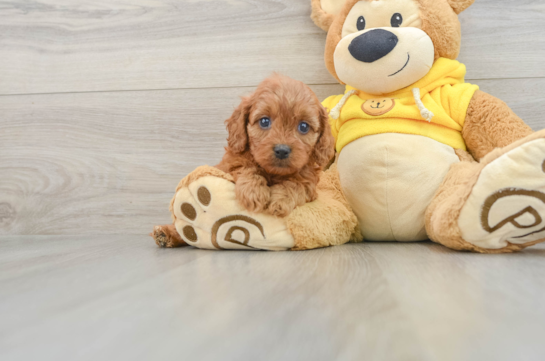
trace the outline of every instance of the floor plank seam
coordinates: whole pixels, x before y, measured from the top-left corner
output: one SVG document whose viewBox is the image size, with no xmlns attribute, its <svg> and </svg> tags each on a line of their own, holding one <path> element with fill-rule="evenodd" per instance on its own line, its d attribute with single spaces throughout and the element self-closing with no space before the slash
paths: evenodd
<svg viewBox="0 0 545 361">
<path fill-rule="evenodd" d="M 199 87 L 179 88 L 137 89 L 115 90 L 103 90 L 56 92 L 26 93 L 6 94 L 0 94 L 0 97 L 21 96 L 59 95 L 72 94 L 113 93 L 143 92 L 160 91 L 204 90 L 234 89 L 239 88 L 243 89 L 246 88 L 251 89 L 257 87 L 258 83 L 254 85 L 245 85 L 237 86 L 237 85 L 221 87 Z M 545 79 L 545 77 L 507 77 L 505 78 L 481 78 L 473 79 L 469 78 L 465 80 L 470 83 L 476 83 L 478 86 L 478 82 L 483 81 L 492 81 L 496 80 L 500 81 L 509 80 L 530 80 Z M 337 82 L 330 83 L 305 83 L 309 86 L 330 86 L 341 85 Z"/>
</svg>

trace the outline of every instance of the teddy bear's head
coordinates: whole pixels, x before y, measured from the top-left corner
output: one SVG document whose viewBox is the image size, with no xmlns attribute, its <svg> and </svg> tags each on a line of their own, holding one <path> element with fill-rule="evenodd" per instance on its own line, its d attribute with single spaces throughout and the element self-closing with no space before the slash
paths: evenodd
<svg viewBox="0 0 545 361">
<path fill-rule="evenodd" d="M 458 14 L 471 5 L 475 0 L 312 0 L 312 18 L 317 25 L 328 32 L 325 54 L 326 65 L 331 74 L 342 83 L 371 94 L 386 94 L 411 85 L 426 75 L 437 58 L 442 57 L 454 59 L 458 56 L 461 40 L 461 33 Z"/>
</svg>

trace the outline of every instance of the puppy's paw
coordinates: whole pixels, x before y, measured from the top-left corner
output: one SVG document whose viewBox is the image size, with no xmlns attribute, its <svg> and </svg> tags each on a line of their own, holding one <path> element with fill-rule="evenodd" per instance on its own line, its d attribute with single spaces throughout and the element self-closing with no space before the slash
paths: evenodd
<svg viewBox="0 0 545 361">
<path fill-rule="evenodd" d="M 161 247 L 168 247 L 169 242 L 167 237 L 166 232 L 163 231 L 162 226 L 155 226 L 153 232 L 149 235 L 153 237 L 157 245 Z"/>
<path fill-rule="evenodd" d="M 266 211 L 268 213 L 275 216 L 280 217 L 285 217 L 291 213 L 297 206 L 303 204 L 298 204 L 295 195 L 291 194 L 283 185 L 279 184 L 271 187 L 271 199 Z"/>
<path fill-rule="evenodd" d="M 157 245 L 161 247 L 168 248 L 187 246 L 187 244 L 181 238 L 175 229 L 174 225 L 163 225 L 161 226 L 155 226 L 153 232 L 150 234 L 154 239 Z"/>
<path fill-rule="evenodd" d="M 270 214 L 274 216 L 281 217 L 285 217 L 289 215 L 295 208 L 294 204 L 290 200 L 284 199 L 276 199 L 272 201 L 271 202 L 266 211 Z"/>
<path fill-rule="evenodd" d="M 245 185 L 241 185 L 237 184 L 235 188 L 237 200 L 249 211 L 255 213 L 260 213 L 264 211 L 270 201 L 271 197 L 271 193 L 270 188 L 265 185 L 255 185 L 251 186 Z"/>
</svg>

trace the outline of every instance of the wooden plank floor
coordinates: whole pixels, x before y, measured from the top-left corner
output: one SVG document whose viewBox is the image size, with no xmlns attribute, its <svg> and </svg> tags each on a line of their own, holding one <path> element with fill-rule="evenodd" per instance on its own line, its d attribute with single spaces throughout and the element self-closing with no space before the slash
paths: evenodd
<svg viewBox="0 0 545 361">
<path fill-rule="evenodd" d="M 403 244 L 387 243 L 356 244 L 307 252 L 220 252 L 191 249 L 159 249 L 145 236 L 14 236 L 4 237 L 0 245 L 0 360 L 397 360 L 543 360 L 545 327 L 545 245 L 518 254 L 493 256 L 454 252 L 430 243 Z"/>
<path fill-rule="evenodd" d="M 307 252 L 213 252 L 190 249 L 165 250 L 157 248 L 147 235 L 153 225 L 169 222 L 168 203 L 179 180 L 197 166 L 219 162 L 227 136 L 223 125 L 242 96 L 248 92 L 275 70 L 310 84 L 320 98 L 343 92 L 322 63 L 325 34 L 311 23 L 309 0 L 81 0 L 0 0 L 0 360 L 164 360 L 545 360 L 545 244 L 514 255 L 487 256 L 454 252 L 432 243 L 404 244 L 360 244 Z M 460 16 L 463 32 L 461 59 L 468 67 L 468 80 L 507 102 L 535 130 L 545 128 L 545 1 L 476 0 L 476 4 Z"/>
</svg>

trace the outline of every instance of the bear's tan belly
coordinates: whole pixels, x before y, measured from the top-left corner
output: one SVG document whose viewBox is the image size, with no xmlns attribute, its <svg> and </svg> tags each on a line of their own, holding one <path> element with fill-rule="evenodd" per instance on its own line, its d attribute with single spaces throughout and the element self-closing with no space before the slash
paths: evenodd
<svg viewBox="0 0 545 361">
<path fill-rule="evenodd" d="M 417 241 L 427 239 L 424 223 L 425 211 L 452 164 L 460 161 L 453 148 L 423 136 L 389 133 L 363 137 L 345 146 L 339 155 L 338 167 L 343 190 L 358 219 L 361 230 L 365 239 L 375 241 Z"/>
</svg>

